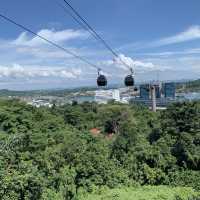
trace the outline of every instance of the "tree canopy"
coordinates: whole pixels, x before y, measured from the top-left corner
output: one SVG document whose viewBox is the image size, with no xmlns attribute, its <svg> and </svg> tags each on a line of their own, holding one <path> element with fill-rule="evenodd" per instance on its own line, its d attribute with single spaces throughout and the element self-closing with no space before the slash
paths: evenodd
<svg viewBox="0 0 200 200">
<path fill-rule="evenodd" d="M 66 105 L 60 107 L 46 108 L 36 108 L 13 100 L 13 101 L 0 101 L 0 196 L 2 200 L 17 199 L 28 199 L 32 200 L 49 199 L 75 199 L 79 193 L 90 192 L 102 187 L 115 188 L 120 186 L 143 185 L 158 185 L 189 186 L 200 191 L 200 102 L 177 103 L 169 106 L 167 110 L 156 113 L 153 113 L 144 107 L 136 105 L 124 105 L 112 102 L 106 105 L 98 105 L 95 103 L 89 103 Z M 100 130 L 96 136 L 90 132 L 93 128 Z"/>
</svg>

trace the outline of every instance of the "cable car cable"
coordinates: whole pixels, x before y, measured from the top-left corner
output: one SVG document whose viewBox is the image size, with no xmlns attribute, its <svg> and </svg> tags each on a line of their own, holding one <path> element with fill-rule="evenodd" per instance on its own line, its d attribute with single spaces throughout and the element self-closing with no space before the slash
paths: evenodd
<svg viewBox="0 0 200 200">
<path fill-rule="evenodd" d="M 50 44 L 61 50 L 70 55 L 71 55 L 76 58 L 81 60 L 82 61 L 86 63 L 92 67 L 98 70 L 97 85 L 101 87 L 102 86 L 106 86 L 107 84 L 107 80 L 105 76 L 100 73 L 101 69 L 96 65 L 90 62 L 84 58 L 74 53 L 59 45 L 54 42 L 51 41 L 40 35 L 36 33 L 30 29 L 26 27 L 25 26 L 18 23 L 4 15 L 3 16 L 0 12 L 0 17 L 9 22 L 30 33 L 36 36 Z"/>
<path fill-rule="evenodd" d="M 132 70 L 132 68 L 120 58 L 120 57 L 111 47 L 92 27 L 79 13 L 67 0 L 63 0 L 66 4 L 73 12 L 82 22 L 83 23 L 84 23 L 90 33 L 92 32 L 90 32 L 91 30 L 94 34 L 91 34 L 94 36 L 95 35 L 95 39 L 96 39 L 104 44 L 104 45 L 114 56 L 115 57 L 120 59 L 121 63 L 125 65 L 129 70 Z"/>
<path fill-rule="evenodd" d="M 95 34 L 89 29 L 88 28 L 82 21 L 78 21 L 80 20 L 75 17 L 77 16 L 75 16 L 68 10 L 66 6 L 64 6 L 59 2 L 56 0 L 55 1 L 55 2 L 59 7 L 63 9 L 63 11 L 75 20 L 83 29 L 87 31 L 97 40 L 99 40 Z"/>
<path fill-rule="evenodd" d="M 78 55 L 63 47 L 59 45 L 54 42 L 53 42 L 48 39 L 47 39 L 44 37 L 36 33 L 29 28 L 25 27 L 25 26 L 20 24 L 16 22 L 10 18 L 4 15 L 3 16 L 0 12 L 0 17 L 9 22 L 30 33 L 38 37 L 43 40 L 59 49 L 72 56 L 86 63 L 92 67 L 98 70 L 99 70 L 99 67 L 96 65 L 90 62 L 84 58 Z"/>
</svg>

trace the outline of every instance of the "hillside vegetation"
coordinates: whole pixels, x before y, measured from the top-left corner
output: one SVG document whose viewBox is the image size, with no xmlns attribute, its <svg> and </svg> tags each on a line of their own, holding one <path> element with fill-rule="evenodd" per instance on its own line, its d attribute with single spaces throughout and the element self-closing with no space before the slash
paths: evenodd
<svg viewBox="0 0 200 200">
<path fill-rule="evenodd" d="M 144 190 L 139 188 L 148 185 L 156 186 L 163 185 L 173 187 L 190 187 L 194 189 L 181 189 L 187 193 L 183 199 L 195 192 L 200 190 L 200 102 L 178 103 L 170 106 L 167 110 L 156 114 L 140 106 L 111 103 L 107 105 L 98 105 L 94 103 L 90 103 L 67 105 L 61 107 L 45 108 L 36 108 L 14 101 L 0 101 L 0 199 L 5 200 L 55 200 L 63 200 L 80 199 L 88 193 L 92 195 L 106 187 L 111 190 L 102 195 L 111 195 L 119 191 L 119 197 L 109 199 L 119 199 Z M 169 193 L 170 189 L 159 187 L 158 192 L 161 196 Z M 104 199 L 109 198 L 93 196 L 94 199 Z M 144 199 L 151 194 L 147 193 L 140 199 Z M 178 190 L 180 188 L 174 188 L 171 192 Z M 126 189 L 135 187 L 139 189 Z M 95 134 L 90 130 L 96 130 Z M 89 194 L 88 199 L 92 198 Z"/>
<path fill-rule="evenodd" d="M 81 200 L 130 200 L 185 200 L 192 199 L 194 200 L 198 198 L 198 193 L 193 190 L 194 189 L 188 188 L 182 188 L 180 187 L 172 188 L 164 186 L 143 186 L 145 187 L 140 187 L 132 188 L 134 187 L 128 188 L 116 189 L 99 191 L 97 194 L 83 195 L 78 198 Z"/>
<path fill-rule="evenodd" d="M 185 83 L 183 83 L 177 84 L 177 91 L 180 92 L 200 92 L 200 79 L 193 81 L 189 81 Z"/>
</svg>

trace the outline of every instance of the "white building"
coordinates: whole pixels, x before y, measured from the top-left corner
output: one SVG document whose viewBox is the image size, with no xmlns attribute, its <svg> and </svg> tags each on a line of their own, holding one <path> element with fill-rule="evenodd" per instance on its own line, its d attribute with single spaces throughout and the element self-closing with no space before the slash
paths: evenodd
<svg viewBox="0 0 200 200">
<path fill-rule="evenodd" d="M 110 100 L 120 101 L 120 93 L 118 89 L 115 89 L 111 90 L 99 90 L 95 91 L 95 101 L 99 103 L 106 103 Z"/>
<path fill-rule="evenodd" d="M 41 107 L 49 107 L 50 108 L 54 105 L 44 100 L 33 100 L 33 101 L 26 103 L 29 105 L 31 105 L 38 108 Z"/>
<path fill-rule="evenodd" d="M 116 101 L 120 101 L 120 91 L 118 89 L 114 89 L 116 90 L 113 90 L 112 94 L 112 98 Z"/>
</svg>

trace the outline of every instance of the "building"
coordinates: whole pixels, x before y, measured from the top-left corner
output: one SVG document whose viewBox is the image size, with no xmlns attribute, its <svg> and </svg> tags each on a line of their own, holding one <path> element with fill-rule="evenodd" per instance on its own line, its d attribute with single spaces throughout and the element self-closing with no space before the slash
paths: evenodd
<svg viewBox="0 0 200 200">
<path fill-rule="evenodd" d="M 112 97 L 114 100 L 119 102 L 120 100 L 120 91 L 118 89 L 114 89 L 112 95 Z"/>
<path fill-rule="evenodd" d="M 170 83 L 165 83 L 164 86 L 164 94 L 165 98 L 170 98 L 175 99 L 176 91 L 176 86 L 174 82 L 168 82 Z"/>
<path fill-rule="evenodd" d="M 115 90 L 97 90 L 95 93 L 95 101 L 99 103 L 106 103 L 111 100 L 120 101 L 120 93 L 118 89 L 113 89 Z"/>
<path fill-rule="evenodd" d="M 137 97 L 131 99 L 131 102 L 138 104 L 143 104 L 149 107 L 151 107 L 155 102 L 154 107 L 165 108 L 168 104 L 173 103 L 176 101 L 176 97 L 175 99 L 176 93 L 176 87 L 175 83 L 169 82 L 171 83 L 165 83 L 163 84 L 156 82 L 153 83 L 140 85 L 140 96 L 138 99 Z M 155 94 L 155 98 L 152 99 L 153 94 Z M 152 90 L 152 86 L 154 89 L 156 90 Z M 151 93 L 154 91 L 155 93 Z M 151 101 L 154 100 L 156 101 Z"/>
<path fill-rule="evenodd" d="M 155 84 L 154 87 L 155 85 L 155 89 L 156 97 L 157 99 L 161 98 L 161 91 L 162 89 L 160 84 Z"/>
<path fill-rule="evenodd" d="M 43 107 L 49 107 L 50 108 L 54 105 L 45 100 L 41 100 L 39 99 L 37 100 L 31 100 L 33 101 L 26 103 L 29 105 L 31 105 L 38 108 Z"/>
<path fill-rule="evenodd" d="M 148 84 L 143 84 L 145 85 L 140 85 L 140 98 L 143 99 L 150 99 L 150 85 Z"/>
</svg>

